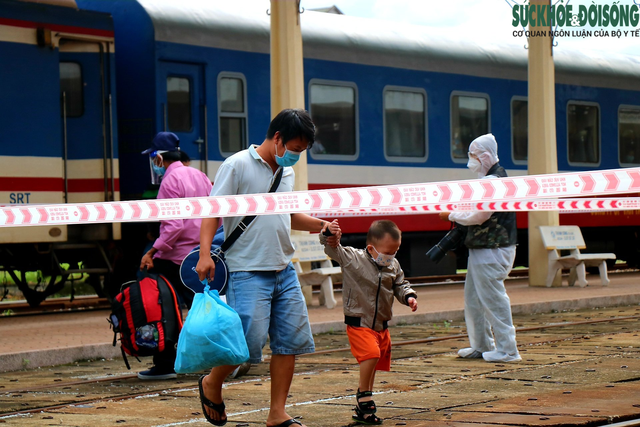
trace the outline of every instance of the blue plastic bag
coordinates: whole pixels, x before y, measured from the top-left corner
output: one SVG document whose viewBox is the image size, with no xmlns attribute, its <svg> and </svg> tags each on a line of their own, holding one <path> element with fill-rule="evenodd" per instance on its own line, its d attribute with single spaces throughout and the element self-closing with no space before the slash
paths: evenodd
<svg viewBox="0 0 640 427">
<path fill-rule="evenodd" d="M 204 293 L 196 293 L 191 307 L 179 336 L 174 370 L 178 373 L 194 373 L 224 365 L 239 365 L 249 360 L 249 352 L 244 336 L 242 324 L 239 316 L 234 310 L 221 300 L 217 290 L 210 290 L 208 284 L 205 284 Z"/>
</svg>

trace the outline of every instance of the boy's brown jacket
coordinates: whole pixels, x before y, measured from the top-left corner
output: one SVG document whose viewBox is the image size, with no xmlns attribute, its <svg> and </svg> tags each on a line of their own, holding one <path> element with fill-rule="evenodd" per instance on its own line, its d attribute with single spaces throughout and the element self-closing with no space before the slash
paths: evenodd
<svg viewBox="0 0 640 427">
<path fill-rule="evenodd" d="M 394 295 L 402 304 L 407 305 L 407 298 L 412 297 L 417 298 L 417 294 L 410 286 L 409 282 L 404 279 L 404 274 L 396 258 L 389 267 L 379 267 L 366 250 L 340 245 L 336 248 L 326 245 L 327 237 L 320 233 L 320 241 L 325 247 L 325 253 L 340 264 L 343 273 L 342 288 L 345 323 L 348 325 L 365 327 L 378 331 L 386 329 L 387 323 L 392 317 L 392 307 Z"/>
</svg>

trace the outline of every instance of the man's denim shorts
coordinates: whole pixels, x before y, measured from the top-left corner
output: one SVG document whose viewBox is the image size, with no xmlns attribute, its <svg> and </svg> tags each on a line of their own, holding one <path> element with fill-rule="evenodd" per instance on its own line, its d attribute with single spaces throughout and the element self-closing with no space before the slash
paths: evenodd
<svg viewBox="0 0 640 427">
<path fill-rule="evenodd" d="M 250 354 L 250 362 L 254 364 L 262 361 L 262 349 L 265 345 L 269 336 L 272 355 L 295 355 L 315 352 L 315 348 L 308 317 L 306 305 L 294 267 L 291 263 L 281 272 L 269 271 L 231 272 L 227 293 L 227 302 L 239 315 L 241 319 Z"/>
</svg>

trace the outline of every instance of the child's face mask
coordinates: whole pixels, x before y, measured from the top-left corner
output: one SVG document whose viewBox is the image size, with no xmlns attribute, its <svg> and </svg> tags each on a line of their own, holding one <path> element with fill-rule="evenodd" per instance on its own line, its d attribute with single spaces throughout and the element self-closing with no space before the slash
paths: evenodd
<svg viewBox="0 0 640 427">
<path fill-rule="evenodd" d="M 387 254 L 380 253 L 374 246 L 371 246 L 377 255 L 374 259 L 375 263 L 381 267 L 385 267 L 391 265 L 396 254 L 395 253 L 391 255 Z"/>
</svg>

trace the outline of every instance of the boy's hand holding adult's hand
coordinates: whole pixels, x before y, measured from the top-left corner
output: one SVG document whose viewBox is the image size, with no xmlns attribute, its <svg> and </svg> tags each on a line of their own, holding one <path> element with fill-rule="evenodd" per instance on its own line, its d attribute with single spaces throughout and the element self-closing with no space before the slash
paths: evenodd
<svg viewBox="0 0 640 427">
<path fill-rule="evenodd" d="M 342 233 L 337 219 L 335 219 L 330 223 L 328 224 L 328 228 L 331 233 L 339 239 L 340 239 Z"/>
<path fill-rule="evenodd" d="M 439 218 L 444 221 L 449 221 L 449 217 L 450 213 L 448 212 L 440 212 L 439 214 Z"/>
<path fill-rule="evenodd" d="M 342 233 L 338 223 L 338 219 L 334 219 L 331 223 L 327 222 L 323 228 L 322 233 L 329 236 L 327 239 L 327 244 L 332 247 L 336 248 L 339 244 Z"/>
</svg>

